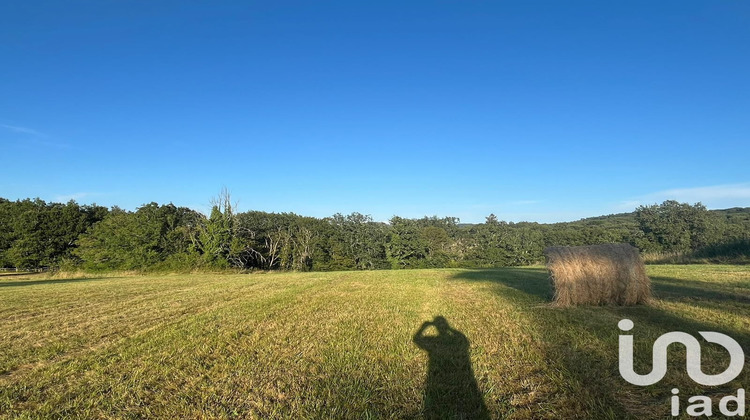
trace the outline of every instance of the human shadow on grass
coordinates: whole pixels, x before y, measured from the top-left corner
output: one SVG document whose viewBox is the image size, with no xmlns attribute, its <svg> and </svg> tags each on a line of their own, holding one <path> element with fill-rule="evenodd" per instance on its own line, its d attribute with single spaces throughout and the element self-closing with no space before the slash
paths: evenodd
<svg viewBox="0 0 750 420">
<path fill-rule="evenodd" d="M 473 371 L 469 351 L 469 341 L 463 333 L 451 327 L 446 319 L 441 316 L 436 316 L 433 320 L 424 322 L 414 336 L 413 341 L 420 348 L 428 353 L 428 374 L 424 393 L 423 410 L 425 418 L 430 419 L 452 418 L 469 419 L 488 419 L 489 415 Z M 425 335 L 432 326 L 437 331 L 437 335 Z"/>
</svg>

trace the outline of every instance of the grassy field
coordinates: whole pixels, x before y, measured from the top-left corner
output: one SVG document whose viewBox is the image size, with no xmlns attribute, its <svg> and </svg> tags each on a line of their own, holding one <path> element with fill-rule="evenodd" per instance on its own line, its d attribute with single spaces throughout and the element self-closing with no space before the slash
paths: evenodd
<svg viewBox="0 0 750 420">
<path fill-rule="evenodd" d="M 642 373 L 651 369 L 651 345 L 656 337 L 668 331 L 718 331 L 728 334 L 750 350 L 750 267 L 704 266 L 648 266 L 656 298 L 650 306 L 554 308 L 548 305 L 548 279 L 543 267 L 482 270 L 448 269 L 362 272 L 136 276 L 52 280 L 43 276 L 5 276 L 0 279 L 0 418 L 76 417 L 81 418 L 453 418 L 670 418 L 668 401 L 674 386 L 685 396 L 700 394 L 718 398 L 750 383 L 750 368 L 728 385 L 705 389 L 685 375 L 684 349 L 674 348 L 667 377 L 657 385 L 642 387 L 629 385 L 618 375 L 618 321 L 626 317 L 635 321 L 636 367 Z M 725 351 L 704 342 L 704 372 L 722 372 L 729 361 Z"/>
</svg>

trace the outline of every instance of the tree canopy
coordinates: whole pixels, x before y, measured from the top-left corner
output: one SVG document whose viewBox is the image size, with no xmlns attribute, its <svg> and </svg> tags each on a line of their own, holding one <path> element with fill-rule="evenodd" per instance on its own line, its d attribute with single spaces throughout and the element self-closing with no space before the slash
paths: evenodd
<svg viewBox="0 0 750 420">
<path fill-rule="evenodd" d="M 358 213 L 338 214 L 321 219 L 286 213 L 272 213 L 257 211 L 237 212 L 226 190 L 214 201 L 209 215 L 169 204 L 147 203 L 133 211 L 74 203 L 47 203 L 39 199 L 10 201 L 0 198 L 0 266 L 31 268 L 47 266 L 79 267 L 90 270 L 122 270 L 224 268 L 280 270 L 356 270 L 443 267 L 489 267 L 527 265 L 542 261 L 544 248 L 548 246 L 625 242 L 637 246 L 642 252 L 745 255 L 750 247 L 750 209 L 707 210 L 705 206 L 671 201 L 637 208 L 635 212 L 554 224 L 510 223 L 489 214 L 484 223 L 467 225 L 452 217 L 411 219 L 394 216 L 387 223 L 374 221 L 370 216 Z"/>
</svg>

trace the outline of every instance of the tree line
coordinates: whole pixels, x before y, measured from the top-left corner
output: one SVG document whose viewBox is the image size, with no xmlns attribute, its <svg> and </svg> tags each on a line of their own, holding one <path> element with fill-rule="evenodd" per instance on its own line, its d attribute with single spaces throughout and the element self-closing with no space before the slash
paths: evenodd
<svg viewBox="0 0 750 420">
<path fill-rule="evenodd" d="M 170 204 L 148 203 L 133 211 L 92 205 L 50 203 L 37 199 L 11 201 L 0 198 L 0 267 L 38 268 L 47 266 L 69 269 L 102 270 L 178 270 L 234 268 L 244 269 L 318 271 L 451 267 L 473 268 L 527 265 L 543 261 L 543 249 L 548 246 L 627 242 L 648 253 L 674 253 L 711 256 L 729 255 L 747 257 L 750 249 L 750 208 L 709 211 L 700 203 L 694 205 L 672 201 L 637 208 L 633 213 L 605 216 L 564 223 L 544 224 L 530 222 L 510 223 L 491 215 L 481 224 L 463 224 L 455 217 L 429 217 L 411 219 L 394 216 L 386 223 L 376 222 L 369 216 L 357 213 L 320 218 L 307 217 L 289 213 L 271 213 L 259 211 L 238 212 L 224 191 L 213 203 L 210 215 Z"/>
</svg>

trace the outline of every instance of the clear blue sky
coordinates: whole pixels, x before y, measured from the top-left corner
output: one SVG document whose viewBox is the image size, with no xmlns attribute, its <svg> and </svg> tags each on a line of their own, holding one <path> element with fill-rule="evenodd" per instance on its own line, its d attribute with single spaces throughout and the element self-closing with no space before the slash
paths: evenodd
<svg viewBox="0 0 750 420">
<path fill-rule="evenodd" d="M 290 211 L 317 217 L 357 211 L 383 221 L 391 217 L 455 216 L 466 222 L 481 222 L 490 212 L 505 220 L 561 221 L 622 211 L 672 198 L 717 208 L 750 205 L 750 1 L 545 1 L 489 2 L 453 1 L 236 2 L 232 1 L 3 1 L 0 6 L 0 196 L 117 205 L 130 209 L 151 201 L 188 206 L 205 211 L 211 197 L 227 186 L 242 210 Z"/>
</svg>

